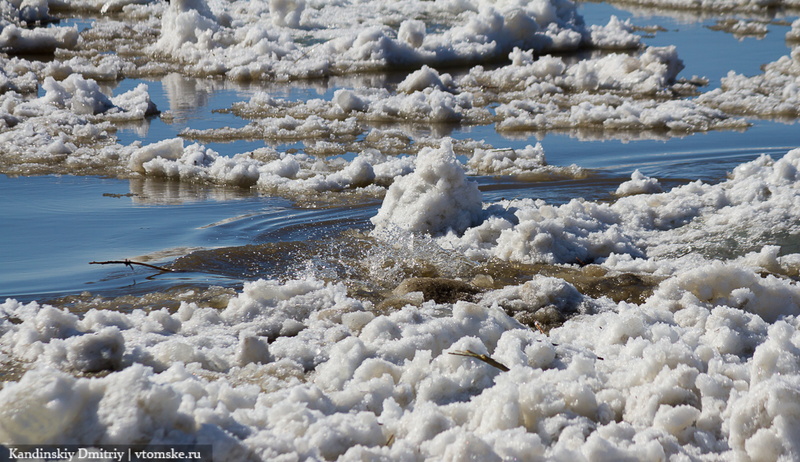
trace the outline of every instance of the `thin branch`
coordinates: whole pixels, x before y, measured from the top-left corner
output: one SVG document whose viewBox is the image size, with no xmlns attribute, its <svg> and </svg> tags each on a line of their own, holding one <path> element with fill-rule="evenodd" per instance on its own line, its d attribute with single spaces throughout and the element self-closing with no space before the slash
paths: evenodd
<svg viewBox="0 0 800 462">
<path fill-rule="evenodd" d="M 143 266 L 160 271 L 167 272 L 174 272 L 175 270 L 145 263 L 133 261 L 126 259 L 121 261 L 105 261 L 101 262 L 93 261 L 88 264 L 99 264 L 103 265 L 108 264 L 124 264 L 124 265 L 132 268 L 132 265 L 139 265 Z"/>
<path fill-rule="evenodd" d="M 488 355 L 475 353 L 470 350 L 462 351 L 456 351 L 450 352 L 450 354 L 460 356 L 472 357 L 482 361 L 490 365 L 503 371 L 509 371 L 509 368 L 501 363 L 495 360 Z"/>
</svg>

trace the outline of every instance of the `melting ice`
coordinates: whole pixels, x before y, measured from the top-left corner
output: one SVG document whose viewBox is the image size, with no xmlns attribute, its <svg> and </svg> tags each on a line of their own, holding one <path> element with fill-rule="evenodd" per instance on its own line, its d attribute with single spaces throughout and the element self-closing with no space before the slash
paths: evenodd
<svg viewBox="0 0 800 462">
<path fill-rule="evenodd" d="M 577 165 L 549 166 L 541 143 L 516 149 L 402 129 L 421 124 L 493 125 L 502 133 L 576 130 L 628 139 L 666 139 L 695 132 L 747 129 L 756 119 L 796 119 L 800 84 L 800 19 L 785 37 L 792 50 L 753 77 L 730 72 L 717 89 L 703 92 L 703 80 L 678 78 L 684 66 L 675 47 L 644 47 L 631 20 L 588 25 L 568 0 L 504 1 L 472 0 L 381 2 L 145 0 L 9 1 L 0 3 L 0 172 L 15 175 L 66 174 L 148 178 L 249 188 L 294 200 L 325 194 L 332 201 L 383 200 L 361 242 L 373 248 L 359 264 L 378 281 L 402 258 L 428 260 L 452 271 L 417 271 L 382 301 L 362 296 L 345 276 L 315 273 L 252 281 L 216 302 L 182 301 L 177 309 L 92 309 L 76 312 L 42 303 L 7 299 L 0 307 L 0 363 L 17 372 L 0 389 L 0 442 L 22 444 L 212 444 L 215 460 L 790 460 L 800 459 L 800 254 L 791 253 L 800 232 L 800 148 L 747 161 L 716 184 L 696 181 L 670 188 L 637 170 L 607 201 L 572 200 L 560 205 L 537 199 L 485 201 L 475 177 L 582 178 L 591 173 Z M 298 101 L 261 92 L 224 110 L 250 122 L 241 128 L 193 129 L 155 143 L 119 143 L 115 125 L 170 112 L 153 104 L 146 84 L 113 96 L 102 83 L 171 73 L 243 81 L 298 81 L 389 70 L 405 75 L 396 85 L 336 89 L 330 97 Z M 267 147 L 226 157 L 202 142 L 253 138 L 306 143 L 300 152 Z M 764 1 L 689 2 L 653 0 L 646 6 L 750 14 L 765 7 Z M 491 275 L 492 264 L 531 270 L 527 277 L 507 284 Z M 86 30 L 58 25 L 58 17 L 98 16 Z M 578 50 L 602 51 L 577 61 L 567 55 Z M 795 1 L 775 0 L 769 7 L 798 7 Z M 33 59 L 31 53 L 49 53 L 53 59 Z"/>
</svg>

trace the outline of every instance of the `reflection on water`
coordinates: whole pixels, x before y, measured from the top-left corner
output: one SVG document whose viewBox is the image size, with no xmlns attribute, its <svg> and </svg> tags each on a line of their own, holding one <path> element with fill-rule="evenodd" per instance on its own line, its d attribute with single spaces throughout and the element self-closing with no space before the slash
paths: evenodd
<svg viewBox="0 0 800 462">
<path fill-rule="evenodd" d="M 211 187 L 153 179 L 121 180 L 86 177 L 56 176 L 10 178 L 0 174 L 0 214 L 3 218 L 0 228 L 0 298 L 13 297 L 23 300 L 39 299 L 42 294 L 77 293 L 84 290 L 101 291 L 115 291 L 132 284 L 139 284 L 146 273 L 138 268 L 134 273 L 128 268 L 98 267 L 87 262 L 141 258 L 155 262 L 185 254 L 194 249 L 248 243 L 251 238 L 247 233 L 219 226 L 206 226 L 233 216 L 251 214 L 272 210 L 282 210 L 290 204 L 285 199 L 264 197 L 244 189 Z"/>
<path fill-rule="evenodd" d="M 215 79 L 207 79 L 187 78 L 177 74 L 173 73 L 167 75 L 161 79 L 161 83 L 163 91 L 167 98 L 169 111 L 173 114 L 174 119 L 185 122 L 190 114 L 194 112 L 199 108 L 207 106 L 210 95 L 218 91 L 226 90 L 226 81 Z"/>
<path fill-rule="evenodd" d="M 258 197 L 258 194 L 248 189 L 232 187 L 212 187 L 202 184 L 186 182 L 172 181 L 150 177 L 136 178 L 128 180 L 131 198 L 134 205 L 176 205 L 192 203 L 200 203 L 209 201 L 224 202 Z"/>
</svg>

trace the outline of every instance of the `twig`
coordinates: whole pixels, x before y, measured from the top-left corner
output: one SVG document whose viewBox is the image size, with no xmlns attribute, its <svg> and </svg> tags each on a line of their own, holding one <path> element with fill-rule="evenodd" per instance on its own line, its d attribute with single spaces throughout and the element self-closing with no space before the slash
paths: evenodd
<svg viewBox="0 0 800 462">
<path fill-rule="evenodd" d="M 450 354 L 460 356 L 472 357 L 482 361 L 490 365 L 503 371 L 509 371 L 509 368 L 501 363 L 495 360 L 488 355 L 475 353 L 470 350 L 463 351 L 461 350 L 450 352 Z"/>
<path fill-rule="evenodd" d="M 132 268 L 132 265 L 139 265 L 154 269 L 159 271 L 168 272 L 173 272 L 174 270 L 145 263 L 133 261 L 126 259 L 122 261 L 105 261 L 101 262 L 93 261 L 88 264 L 103 264 L 101 265 L 110 264 L 123 264 Z"/>
</svg>

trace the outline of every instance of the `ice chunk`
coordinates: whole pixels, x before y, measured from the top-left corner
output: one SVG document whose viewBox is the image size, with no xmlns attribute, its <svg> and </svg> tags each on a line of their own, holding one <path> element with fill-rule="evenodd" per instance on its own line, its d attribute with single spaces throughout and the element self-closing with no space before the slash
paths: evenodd
<svg viewBox="0 0 800 462">
<path fill-rule="evenodd" d="M 183 141 L 179 138 L 174 138 L 165 140 L 140 148 L 132 154 L 128 163 L 128 167 L 134 172 L 143 173 L 145 172 L 144 164 L 149 161 L 158 158 L 169 160 L 175 160 L 181 157 L 183 153 Z"/>
<path fill-rule="evenodd" d="M 454 84 L 452 77 L 448 74 L 442 74 L 424 64 L 421 69 L 410 74 L 397 87 L 397 92 L 408 93 L 412 93 L 416 91 L 421 91 L 428 87 L 448 91 Z"/>
<path fill-rule="evenodd" d="M 637 169 L 631 174 L 631 180 L 623 183 L 619 186 L 615 192 L 616 195 L 621 196 L 639 194 L 650 194 L 662 192 L 662 187 L 657 179 L 648 177 L 643 174 Z"/>
<path fill-rule="evenodd" d="M 451 231 L 458 233 L 477 223 L 481 215 L 482 205 L 481 194 L 476 184 L 468 179 L 461 164 L 457 160 L 452 148 L 452 142 L 446 138 L 438 149 L 428 148 L 418 153 L 415 172 L 399 179 L 390 186 L 383 203 L 376 216 L 371 219 L 377 232 L 383 229 L 395 226 L 409 231 L 435 235 Z"/>
</svg>

